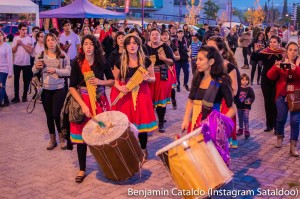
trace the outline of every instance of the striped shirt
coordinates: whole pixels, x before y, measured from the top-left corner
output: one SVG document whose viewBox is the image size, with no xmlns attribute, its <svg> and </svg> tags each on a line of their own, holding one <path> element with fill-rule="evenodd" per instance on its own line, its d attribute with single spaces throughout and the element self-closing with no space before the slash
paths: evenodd
<svg viewBox="0 0 300 199">
<path fill-rule="evenodd" d="M 202 46 L 202 42 L 200 41 L 196 42 L 196 43 L 193 41 L 192 40 L 191 47 L 191 55 L 192 61 L 196 61 L 198 52 L 201 46 Z"/>
</svg>

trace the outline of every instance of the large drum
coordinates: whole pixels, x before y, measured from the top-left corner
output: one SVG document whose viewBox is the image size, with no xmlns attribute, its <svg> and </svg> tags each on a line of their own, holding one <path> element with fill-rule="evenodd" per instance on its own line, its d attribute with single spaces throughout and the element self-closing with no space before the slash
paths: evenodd
<svg viewBox="0 0 300 199">
<path fill-rule="evenodd" d="M 95 158 L 102 170 L 104 174 L 108 179 L 116 181 L 120 181 L 125 180 L 131 177 L 141 169 L 143 159 L 144 155 L 139 145 L 132 129 L 133 125 L 131 125 L 126 115 L 118 111 L 108 111 L 97 115 L 95 118 L 90 120 L 85 126 L 82 133 L 83 139 L 87 144 L 91 152 Z"/>
<path fill-rule="evenodd" d="M 199 128 L 194 131 L 177 140 L 165 147 L 159 150 L 156 154 L 162 161 L 166 167 L 178 188 L 186 191 L 190 193 L 194 193 L 197 195 L 185 195 L 184 198 L 192 199 L 193 198 L 204 198 L 208 196 L 208 191 L 211 190 L 217 189 L 231 180 L 233 175 L 226 165 L 215 147 L 212 141 L 205 142 L 201 133 L 201 128 Z"/>
</svg>

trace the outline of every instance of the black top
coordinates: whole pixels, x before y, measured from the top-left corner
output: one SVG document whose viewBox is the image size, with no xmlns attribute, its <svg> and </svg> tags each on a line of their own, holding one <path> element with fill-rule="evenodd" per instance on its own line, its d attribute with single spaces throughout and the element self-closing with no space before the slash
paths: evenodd
<svg viewBox="0 0 300 199">
<path fill-rule="evenodd" d="M 110 34 L 109 36 L 105 37 L 103 41 L 102 40 L 103 51 L 104 49 L 106 59 L 107 59 L 111 56 L 110 55 L 114 50 L 113 41 L 113 39 Z"/>
<path fill-rule="evenodd" d="M 120 60 L 122 53 L 119 53 L 119 49 L 115 49 L 110 55 L 110 56 L 108 60 L 109 65 L 111 69 L 113 69 L 115 64 L 118 60 Z"/>
<path fill-rule="evenodd" d="M 278 61 L 282 60 L 283 56 L 280 54 L 275 54 L 277 55 L 273 54 L 274 55 L 266 54 L 258 53 L 258 60 L 261 60 L 263 63 L 263 68 L 261 74 L 261 78 L 265 80 L 266 79 L 270 80 L 267 77 L 267 73 L 272 67 L 275 63 L 277 61 Z"/>
<path fill-rule="evenodd" d="M 227 35 L 227 39 L 229 47 L 232 48 L 237 48 L 238 44 L 238 37 L 237 33 L 232 34 L 234 35 L 229 34 Z"/>
<path fill-rule="evenodd" d="M 81 69 L 77 61 L 75 63 L 74 61 L 74 66 L 72 68 L 70 78 L 70 87 L 72 87 L 76 88 L 79 86 L 81 86 L 86 87 L 86 83 L 85 83 L 83 75 L 81 71 Z M 114 79 L 112 72 L 112 71 L 108 65 L 106 64 L 101 65 L 103 66 L 95 66 L 94 63 L 91 67 L 91 68 L 95 75 L 95 77 L 101 80 L 104 80 L 104 75 L 107 80 Z"/>
<path fill-rule="evenodd" d="M 259 51 L 265 48 L 266 46 L 267 45 L 265 40 L 262 40 L 260 41 L 256 39 L 253 39 L 251 43 L 249 44 L 248 49 L 249 47 L 249 52 L 252 52 L 250 58 L 250 60 L 252 60 L 256 62 L 257 62 L 258 56 Z M 257 44 L 261 44 L 261 46 L 262 44 L 261 49 L 257 50 L 255 50 L 254 46 Z"/>
<path fill-rule="evenodd" d="M 131 78 L 137 70 L 138 68 L 138 66 L 134 67 L 127 67 L 128 70 L 126 74 L 126 79 L 129 78 Z M 152 64 L 150 59 L 147 57 L 145 57 L 145 68 L 151 67 L 149 66 Z M 121 61 L 120 59 L 116 61 L 115 66 L 120 70 L 121 65 Z M 120 76 L 119 77 L 120 79 Z"/>
<path fill-rule="evenodd" d="M 147 44 L 146 45 L 147 51 L 148 49 L 149 56 L 154 55 L 156 56 L 156 59 L 155 66 L 161 65 L 165 64 L 165 62 L 161 60 L 159 60 L 158 53 L 159 52 L 157 52 L 160 47 L 163 47 L 165 53 L 167 58 L 172 59 L 174 61 L 173 51 L 172 51 L 171 47 L 164 43 L 162 45 L 156 48 L 153 48 Z"/>
<path fill-rule="evenodd" d="M 236 70 L 237 79 L 238 89 L 236 97 L 235 95 L 234 98 L 235 102 L 237 102 L 241 86 L 240 76 L 240 72 L 238 68 L 234 65 L 232 63 L 228 63 L 226 67 L 227 67 L 227 73 L 228 75 L 231 71 Z"/>
<path fill-rule="evenodd" d="M 232 93 L 230 86 L 222 82 L 219 87 L 218 92 L 214 101 L 214 104 L 217 103 L 221 104 L 223 98 L 224 98 L 227 106 L 230 107 L 231 107 L 233 102 Z M 192 83 L 193 86 L 192 87 L 190 93 L 188 97 L 191 100 L 203 100 L 206 89 L 199 88 L 200 85 L 194 85 L 195 83 L 195 78 Z"/>
<path fill-rule="evenodd" d="M 173 51 L 174 52 L 178 51 L 178 50 L 177 46 L 173 43 L 171 42 L 170 46 Z"/>
<path fill-rule="evenodd" d="M 178 50 L 179 48 L 180 60 L 177 61 L 188 61 L 189 56 L 188 53 L 188 44 L 185 38 L 183 37 L 182 41 L 178 40 L 180 39 L 176 40 L 173 40 L 173 43 L 177 46 Z"/>
<path fill-rule="evenodd" d="M 243 86 L 240 91 L 239 98 L 237 105 L 237 108 L 240 109 L 246 109 L 251 110 L 251 106 L 255 99 L 255 95 L 253 89 L 250 87 L 243 88 Z M 245 100 L 250 102 L 252 104 L 245 104 Z"/>
</svg>

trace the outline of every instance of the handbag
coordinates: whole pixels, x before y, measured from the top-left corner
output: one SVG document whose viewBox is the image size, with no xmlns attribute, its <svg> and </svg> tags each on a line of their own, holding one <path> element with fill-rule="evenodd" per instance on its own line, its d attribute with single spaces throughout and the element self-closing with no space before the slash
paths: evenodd
<svg viewBox="0 0 300 199">
<path fill-rule="evenodd" d="M 82 110 L 80 105 L 79 104 L 71 94 L 70 91 L 69 91 L 67 95 L 67 99 L 69 97 L 67 108 L 68 118 L 69 118 L 69 122 L 80 124 L 84 122 L 86 117 Z"/>
<path fill-rule="evenodd" d="M 287 98 L 286 96 L 288 107 L 290 112 L 300 112 L 300 89 L 296 89 L 292 92 L 287 94 Z"/>
</svg>

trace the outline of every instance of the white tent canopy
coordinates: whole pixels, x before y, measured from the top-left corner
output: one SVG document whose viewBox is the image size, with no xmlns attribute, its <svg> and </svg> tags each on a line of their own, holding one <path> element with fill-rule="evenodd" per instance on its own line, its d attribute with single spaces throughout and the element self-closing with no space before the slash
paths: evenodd
<svg viewBox="0 0 300 199">
<path fill-rule="evenodd" d="M 39 6 L 31 1 L 32 0 L 0 0 L 0 13 L 5 13 L 10 14 L 15 13 L 13 14 L 20 13 L 34 13 L 36 16 L 35 21 L 35 25 L 39 26 Z"/>
</svg>

